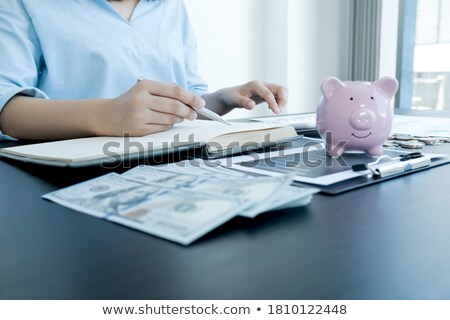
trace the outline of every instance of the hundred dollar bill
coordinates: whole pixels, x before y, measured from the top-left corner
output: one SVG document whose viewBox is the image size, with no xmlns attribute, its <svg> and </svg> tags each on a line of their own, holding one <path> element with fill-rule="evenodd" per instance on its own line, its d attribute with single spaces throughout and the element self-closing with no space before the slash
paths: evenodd
<svg viewBox="0 0 450 320">
<path fill-rule="evenodd" d="M 320 189 L 310 187 L 306 187 L 288 186 L 283 191 L 273 202 L 268 210 L 279 210 L 297 207 L 304 206 L 310 203 L 312 199 L 312 196 L 320 191 Z M 252 217 L 251 215 L 246 217 Z"/>
<path fill-rule="evenodd" d="M 118 223 L 170 240 L 187 245 L 235 216 L 239 215 L 252 218 L 262 212 L 306 204 L 311 200 L 311 196 L 318 189 L 308 188 L 297 188 L 290 186 L 293 177 L 287 176 L 275 177 L 255 176 L 233 171 L 225 168 L 211 168 L 201 166 L 187 173 L 172 166 L 163 170 L 157 167 L 138 167 L 122 175 L 110 174 L 44 195 L 43 198 L 50 200 L 67 207 L 101 218 Z"/>
<path fill-rule="evenodd" d="M 151 198 L 164 191 L 161 188 L 154 186 L 131 181 L 123 178 L 119 175 L 113 173 L 94 179 L 44 195 L 43 198 L 47 199 L 62 205 L 97 217 L 104 218 L 111 214 L 115 214 L 144 200 L 151 196 Z"/>
<path fill-rule="evenodd" d="M 210 180 L 196 185 L 191 188 L 191 190 L 215 194 L 223 194 L 234 198 L 243 200 L 247 205 L 249 207 L 259 208 L 270 198 L 276 197 L 278 192 L 279 188 L 283 188 L 286 183 L 284 179 L 269 177 L 261 177 L 263 178 L 240 179 L 233 179 L 217 181 L 218 180 Z"/>
<path fill-rule="evenodd" d="M 135 168 L 123 174 L 126 178 L 153 183 L 159 185 L 172 188 L 194 190 L 207 193 L 214 195 L 226 195 L 231 196 L 236 199 L 238 198 L 248 204 L 248 208 L 241 211 L 239 215 L 252 218 L 261 213 L 266 211 L 275 210 L 282 206 L 284 208 L 296 206 L 305 205 L 309 203 L 303 199 L 319 191 L 318 189 L 312 188 L 300 188 L 289 186 L 291 182 L 291 178 L 278 178 L 262 176 L 256 176 L 221 167 L 213 168 L 205 165 L 201 162 L 196 162 L 195 166 L 188 163 L 183 164 L 179 163 L 155 167 L 145 166 Z M 163 170 L 166 175 L 165 179 L 160 177 Z"/>
<path fill-rule="evenodd" d="M 222 178 L 227 179 L 231 177 L 245 177 L 250 175 L 242 171 L 234 170 L 230 170 L 219 165 L 221 164 L 205 160 L 196 159 L 179 162 L 173 163 L 165 165 L 161 165 L 156 167 L 157 169 L 184 174 L 188 173 L 193 174 L 204 176 L 210 176 L 213 174 L 214 178 Z"/>
<path fill-rule="evenodd" d="M 164 179 L 180 175 L 187 176 L 194 176 L 209 179 L 227 179 L 239 177 L 242 178 L 250 175 L 249 174 L 235 170 L 231 170 L 220 167 L 211 167 L 206 165 L 202 162 L 198 162 L 195 166 L 190 162 L 184 161 L 182 162 L 173 164 L 158 166 L 139 166 L 125 172 L 121 176 L 135 180 L 147 182 L 152 182 L 161 183 L 171 179 L 163 180 Z"/>
<path fill-rule="evenodd" d="M 199 165 L 193 170 L 189 170 L 189 174 L 185 173 L 187 167 L 173 166 L 164 166 L 162 170 L 158 167 L 151 167 L 147 166 L 135 168 L 124 174 L 125 177 L 153 183 L 173 188 L 182 189 L 220 195 L 225 195 L 242 201 L 248 205 L 240 212 L 240 216 L 253 217 L 262 212 L 271 210 L 290 202 L 292 206 L 295 201 L 314 193 L 315 189 L 294 192 L 295 187 L 288 187 L 292 180 L 291 178 L 257 177 L 244 173 L 224 168 L 210 168 Z M 164 171 L 168 174 L 165 178 L 161 178 L 160 171 Z M 178 173 L 178 175 L 172 175 L 172 173 Z"/>
<path fill-rule="evenodd" d="M 133 169 L 122 175 L 127 178 L 141 181 L 170 188 L 179 189 L 186 189 L 210 194 L 211 196 L 222 195 L 241 200 L 249 207 L 252 207 L 259 212 L 270 196 L 271 200 L 282 188 L 286 184 L 290 183 L 293 179 L 288 179 L 272 177 L 257 177 L 237 172 L 237 174 L 228 172 L 232 170 L 224 169 L 213 170 L 203 167 L 197 167 L 193 175 L 193 170 L 188 170 L 189 174 L 185 173 L 186 169 L 173 166 L 164 168 L 144 166 Z M 166 177 L 161 178 L 161 170 L 167 173 Z"/>
<path fill-rule="evenodd" d="M 202 193 L 180 191 L 172 189 L 163 188 L 153 184 L 130 181 L 119 175 L 113 173 L 44 195 L 43 198 L 78 211 L 137 229 L 156 236 L 187 245 L 234 217 L 241 209 L 242 204 L 231 197 L 221 196 L 213 196 Z"/>
<path fill-rule="evenodd" d="M 140 166 L 125 172 L 121 176 L 129 180 L 155 184 L 160 185 L 167 188 L 185 188 L 189 187 L 193 184 L 197 183 L 202 180 L 201 176 L 196 175 L 192 174 L 182 174 L 175 172 L 161 170 L 151 166 Z"/>
<path fill-rule="evenodd" d="M 283 207 L 287 209 L 289 202 L 291 206 L 295 204 L 303 205 L 309 203 L 304 200 L 319 190 L 312 188 L 298 188 L 290 186 L 292 180 L 292 176 L 284 176 L 282 177 L 253 177 L 245 179 L 232 179 L 220 181 L 214 180 L 206 181 L 193 186 L 190 190 L 214 194 L 220 194 L 230 196 L 246 204 L 243 208 L 239 215 L 244 217 L 253 218 L 261 213 Z"/>
<path fill-rule="evenodd" d="M 213 197 L 204 194 L 189 192 L 172 191 L 144 202 L 117 215 L 109 216 L 108 220 L 125 225 L 129 227 L 185 245 L 188 245 L 199 238 L 236 216 L 240 209 L 239 205 L 234 199 L 223 197 Z"/>
<path fill-rule="evenodd" d="M 217 181 L 211 181 L 200 183 L 192 189 L 197 191 L 210 192 L 216 190 L 220 193 L 224 193 L 230 195 L 234 195 L 239 194 L 243 201 L 251 203 L 252 193 L 256 204 L 238 214 L 245 217 L 253 218 L 259 214 L 267 211 L 278 210 L 308 205 L 312 199 L 312 195 L 318 193 L 320 189 L 309 187 L 299 187 L 291 186 L 292 178 L 288 176 L 282 177 L 274 181 L 272 177 L 268 179 L 262 176 L 258 177 L 249 175 L 244 179 L 238 179 L 231 177 L 224 183 Z M 237 187 L 246 189 L 246 192 L 241 192 L 235 188 Z M 226 186 L 232 186 L 227 190 L 222 190 Z"/>
<path fill-rule="evenodd" d="M 190 189 L 196 185 L 209 181 L 219 181 L 240 178 L 247 177 L 245 176 L 251 177 L 249 175 L 238 172 L 234 173 L 229 173 L 220 169 L 216 170 L 207 168 L 197 168 L 194 170 L 185 170 L 189 173 L 183 172 L 183 168 L 173 167 L 161 169 L 157 167 L 145 166 L 140 166 L 123 173 L 122 176 L 130 180 L 156 184 L 167 188 L 182 189 Z"/>
</svg>

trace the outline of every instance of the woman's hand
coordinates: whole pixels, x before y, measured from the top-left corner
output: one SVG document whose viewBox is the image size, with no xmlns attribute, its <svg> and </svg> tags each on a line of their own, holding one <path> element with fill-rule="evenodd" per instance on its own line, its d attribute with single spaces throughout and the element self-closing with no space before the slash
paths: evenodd
<svg viewBox="0 0 450 320">
<path fill-rule="evenodd" d="M 260 82 L 256 80 L 242 85 L 223 89 L 211 94 L 205 95 L 204 97 L 207 102 L 208 107 L 216 105 L 215 111 L 221 114 L 231 111 L 234 108 L 244 108 L 250 110 L 254 109 L 256 105 L 266 102 L 271 110 L 276 114 L 280 114 L 286 106 L 288 98 L 288 90 L 284 87 L 276 84 Z"/>
<path fill-rule="evenodd" d="M 0 127 L 3 133 L 19 139 L 46 140 L 56 140 L 95 136 L 121 136 L 128 134 L 135 136 L 141 136 L 170 129 L 175 123 L 180 122 L 184 119 L 193 120 L 198 116 L 192 108 L 202 108 L 207 101 L 208 107 L 220 114 L 228 112 L 237 107 L 252 109 L 259 103 L 266 101 L 275 113 L 280 113 L 286 105 L 288 92 L 283 86 L 253 81 L 243 85 L 220 90 L 214 93 L 204 95 L 203 99 L 175 84 L 166 84 L 159 82 L 142 80 L 125 93 L 114 99 L 58 100 L 39 99 L 19 95 L 12 98 L 6 105 L 0 114 Z"/>
<path fill-rule="evenodd" d="M 175 84 L 167 84 L 159 82 L 146 80 L 142 80 L 125 93 L 118 97 L 112 100 L 112 105 L 108 108 L 103 108 L 102 113 L 98 119 L 100 131 L 98 135 L 111 135 L 115 136 L 127 133 L 133 136 L 141 136 L 170 129 L 176 123 L 182 122 L 185 119 L 192 120 L 196 119 L 197 115 L 193 108 L 203 108 L 205 104 L 204 100 L 185 89 Z"/>
<path fill-rule="evenodd" d="M 115 99 L 56 100 L 41 99 L 17 95 L 10 100 L 0 114 L 0 127 L 3 133 L 19 139 L 42 140 L 55 140 L 97 136 L 121 136 L 128 134 L 135 136 L 141 136 L 170 129 L 176 123 L 186 119 L 192 120 L 196 118 L 196 113 L 192 108 L 202 108 L 205 103 L 203 99 L 177 85 L 144 80 L 138 83 L 125 93 Z"/>
</svg>

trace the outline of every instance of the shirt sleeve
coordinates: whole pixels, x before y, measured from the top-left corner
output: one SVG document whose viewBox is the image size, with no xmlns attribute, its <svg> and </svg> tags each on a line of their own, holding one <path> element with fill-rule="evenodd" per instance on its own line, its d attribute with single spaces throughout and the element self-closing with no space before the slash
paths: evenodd
<svg viewBox="0 0 450 320">
<path fill-rule="evenodd" d="M 183 1 L 183 27 L 184 47 L 187 79 L 188 83 L 188 89 L 192 92 L 200 96 L 204 95 L 208 90 L 208 86 L 198 72 L 197 45 L 197 41 L 194 32 L 190 23 L 187 10 Z"/>
<path fill-rule="evenodd" d="M 0 3 L 0 107 L 0 113 L 10 99 L 17 95 L 22 95 L 39 98 L 48 98 L 46 94 L 37 88 L 39 73 L 44 64 L 43 58 L 38 39 L 30 19 L 21 0 L 1 0 Z M 3 134 L 0 130 L 0 140 L 5 139 L 15 139 Z"/>
</svg>

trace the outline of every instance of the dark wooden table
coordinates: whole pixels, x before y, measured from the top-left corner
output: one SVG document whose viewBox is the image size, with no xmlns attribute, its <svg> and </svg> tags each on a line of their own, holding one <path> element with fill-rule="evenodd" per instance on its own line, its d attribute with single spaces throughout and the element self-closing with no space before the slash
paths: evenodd
<svg viewBox="0 0 450 320">
<path fill-rule="evenodd" d="M 38 166 L 0 159 L 0 299 L 450 299 L 450 165 L 442 166 L 335 196 L 317 195 L 307 207 L 266 213 L 254 219 L 236 218 L 187 248 L 140 232 L 77 212 L 41 199 L 42 194 L 106 173 L 98 168 L 66 169 Z M 450 144 L 439 147 L 427 147 L 428 152 L 450 152 Z"/>
</svg>

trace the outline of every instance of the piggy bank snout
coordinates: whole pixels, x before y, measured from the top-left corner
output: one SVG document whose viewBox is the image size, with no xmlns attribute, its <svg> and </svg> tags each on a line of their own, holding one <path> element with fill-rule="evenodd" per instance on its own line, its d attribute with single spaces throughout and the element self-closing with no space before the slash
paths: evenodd
<svg viewBox="0 0 450 320">
<path fill-rule="evenodd" d="M 373 111 L 369 109 L 359 109 L 354 111 L 353 111 L 350 116 L 350 123 L 353 128 L 359 130 L 367 130 L 373 127 L 376 117 Z"/>
</svg>

